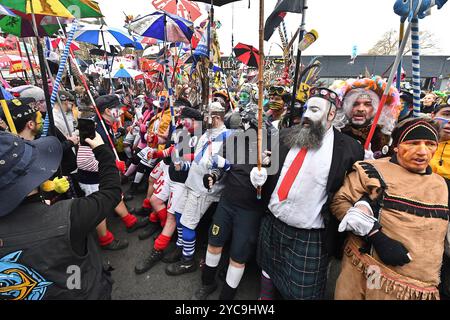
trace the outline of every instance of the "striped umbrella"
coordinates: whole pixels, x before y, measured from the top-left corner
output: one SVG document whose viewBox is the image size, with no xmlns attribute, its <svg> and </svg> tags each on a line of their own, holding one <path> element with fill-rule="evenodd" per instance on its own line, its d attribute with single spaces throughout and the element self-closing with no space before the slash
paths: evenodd
<svg viewBox="0 0 450 320">
<path fill-rule="evenodd" d="M 129 78 L 134 79 L 139 76 L 143 74 L 143 72 L 137 70 L 126 68 L 122 65 L 121 64 L 120 69 L 117 70 L 112 72 L 111 75 L 114 78 Z"/>
<path fill-rule="evenodd" d="M 5 16 L 15 16 L 17 15 L 8 8 L 3 5 L 0 5 L 0 15 Z"/>
<path fill-rule="evenodd" d="M 127 45 L 133 45 L 135 41 L 126 31 L 118 28 L 109 27 L 104 25 L 87 25 L 77 31 L 75 35 L 75 40 L 79 42 L 83 42 L 88 43 L 95 45 L 102 46 L 108 45 L 113 46 L 120 46 L 124 47 Z"/>
<path fill-rule="evenodd" d="M 248 66 L 257 68 L 259 64 L 260 59 L 259 56 L 259 50 L 250 45 L 242 44 L 243 43 L 238 43 L 234 48 L 233 50 L 235 54 L 237 59 L 243 63 Z"/>
</svg>

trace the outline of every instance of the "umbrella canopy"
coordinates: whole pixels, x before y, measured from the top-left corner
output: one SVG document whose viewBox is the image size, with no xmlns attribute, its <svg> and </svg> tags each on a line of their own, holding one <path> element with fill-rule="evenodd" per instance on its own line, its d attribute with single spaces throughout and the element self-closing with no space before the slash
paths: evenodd
<svg viewBox="0 0 450 320">
<path fill-rule="evenodd" d="M 8 8 L 2 5 L 0 5 L 0 15 L 12 16 L 16 16 L 15 13 L 14 13 Z"/>
<path fill-rule="evenodd" d="M 20 37 L 31 37 L 35 36 L 33 29 L 33 24 L 30 15 L 15 10 L 17 16 L 2 16 L 0 19 L 0 27 L 3 32 L 14 35 Z M 60 27 L 55 17 L 40 15 L 36 15 L 36 22 L 37 26 L 38 36 L 42 37 L 47 36 L 52 36 L 58 31 Z"/>
<path fill-rule="evenodd" d="M 163 10 L 170 13 L 178 15 L 182 17 L 187 20 L 194 21 L 199 18 L 202 14 L 200 9 L 198 5 L 194 2 L 186 0 L 153 0 L 152 3 L 154 7 L 158 10 Z"/>
<path fill-rule="evenodd" d="M 212 2 L 214 6 L 221 6 L 234 2 L 241 1 L 239 0 L 206 0 L 193 0 L 196 2 L 200 2 L 204 3 L 211 4 L 211 1 Z"/>
<path fill-rule="evenodd" d="M 181 17 L 162 11 L 158 11 L 137 19 L 130 23 L 130 30 L 141 36 L 154 38 L 162 41 L 190 43 L 193 33 L 193 23 Z"/>
<path fill-rule="evenodd" d="M 89 51 L 90 55 L 103 56 L 105 56 L 105 54 L 108 56 L 117 56 L 120 52 L 117 48 L 113 46 L 109 46 L 106 51 L 104 50 L 102 46 L 97 46 L 97 48 L 90 49 Z"/>
<path fill-rule="evenodd" d="M 64 50 L 64 48 L 65 44 L 61 41 L 63 39 L 59 38 L 57 38 L 53 40 L 52 39 L 51 44 L 53 49 L 59 48 L 60 50 Z M 69 48 L 73 51 L 77 51 L 80 50 L 80 46 L 74 41 L 73 40 Z"/>
<path fill-rule="evenodd" d="M 104 25 L 88 25 L 90 26 L 85 26 L 77 31 L 75 34 L 75 41 L 89 43 L 96 45 L 103 46 L 103 42 L 107 45 L 114 46 L 123 46 L 129 45 L 133 46 L 135 40 L 123 30 L 116 28 L 108 27 Z"/>
<path fill-rule="evenodd" d="M 243 43 L 238 43 L 234 48 L 233 50 L 235 54 L 237 59 L 246 65 L 250 67 L 254 67 L 257 68 L 259 64 L 260 59 L 259 58 L 259 50 L 250 45 L 242 44 Z"/>
<path fill-rule="evenodd" d="M 121 65 L 121 68 L 112 72 L 111 74 L 112 78 L 130 78 L 134 79 L 139 76 L 143 74 L 143 72 L 137 70 L 124 68 Z"/>
<path fill-rule="evenodd" d="M 20 11 L 24 13 L 31 14 L 33 13 L 39 15 L 52 16 L 68 18 L 94 18 L 103 16 L 97 3 L 89 0 L 1 0 L 1 4 L 9 8 Z"/>
</svg>

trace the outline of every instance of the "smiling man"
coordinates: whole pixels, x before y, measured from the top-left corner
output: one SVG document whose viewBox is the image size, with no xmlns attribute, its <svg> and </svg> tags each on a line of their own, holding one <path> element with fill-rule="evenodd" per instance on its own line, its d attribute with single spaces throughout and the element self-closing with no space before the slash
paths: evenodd
<svg viewBox="0 0 450 320">
<path fill-rule="evenodd" d="M 392 133 L 394 155 L 390 158 L 357 162 L 354 166 L 354 171 L 348 175 L 343 186 L 337 193 L 331 205 L 332 212 L 340 220 L 339 231 L 350 231 L 347 238 L 341 272 L 336 285 L 335 299 L 343 299 L 390 300 L 394 299 L 409 300 L 434 300 L 440 297 L 437 287 L 440 281 L 440 272 L 448 228 L 449 211 L 448 207 L 449 195 L 447 184 L 442 177 L 432 172 L 429 165 L 438 145 L 438 130 L 431 120 L 420 118 L 413 118 L 399 123 Z"/>
</svg>

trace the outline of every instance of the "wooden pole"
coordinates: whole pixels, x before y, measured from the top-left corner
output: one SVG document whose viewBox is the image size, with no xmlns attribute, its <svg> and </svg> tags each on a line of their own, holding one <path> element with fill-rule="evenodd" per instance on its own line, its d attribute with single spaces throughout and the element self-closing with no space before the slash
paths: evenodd
<svg viewBox="0 0 450 320">
<path fill-rule="evenodd" d="M 258 67 L 258 95 L 259 93 L 258 102 L 258 136 L 257 147 L 258 153 L 257 162 L 258 170 L 261 170 L 262 164 L 262 131 L 263 109 L 263 98 L 264 100 L 263 88 L 264 76 L 263 78 L 264 62 L 264 0 L 260 0 L 259 21 L 259 57 L 260 59 Z M 257 198 L 261 200 L 261 187 L 257 187 Z"/>
</svg>

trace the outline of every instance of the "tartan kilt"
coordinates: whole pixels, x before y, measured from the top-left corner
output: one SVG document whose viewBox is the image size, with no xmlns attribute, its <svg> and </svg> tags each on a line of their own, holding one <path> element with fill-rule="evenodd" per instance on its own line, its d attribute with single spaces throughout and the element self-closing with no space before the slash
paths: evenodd
<svg viewBox="0 0 450 320">
<path fill-rule="evenodd" d="M 324 298 L 327 279 L 328 256 L 323 241 L 325 233 L 325 229 L 299 229 L 288 225 L 282 222 L 269 213 L 263 219 L 260 230 L 259 240 L 257 254 L 257 261 L 261 268 L 269 275 L 277 289 L 284 299 L 318 300 Z"/>
</svg>

